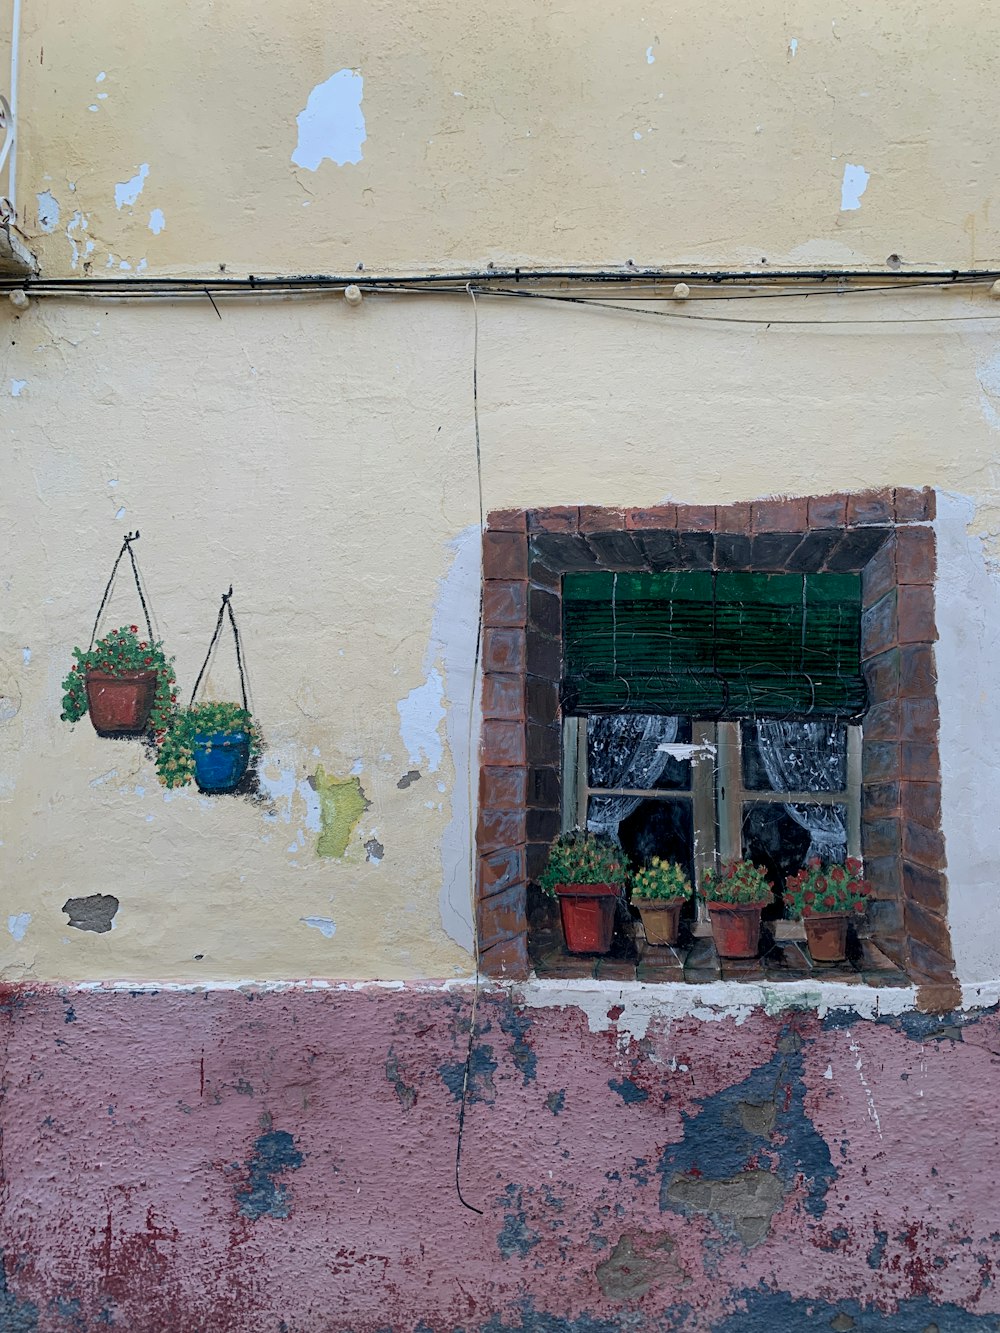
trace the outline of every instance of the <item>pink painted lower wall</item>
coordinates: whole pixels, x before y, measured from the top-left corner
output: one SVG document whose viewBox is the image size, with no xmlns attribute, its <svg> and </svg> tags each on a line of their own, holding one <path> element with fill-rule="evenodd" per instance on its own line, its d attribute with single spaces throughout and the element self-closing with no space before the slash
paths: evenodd
<svg viewBox="0 0 1000 1333">
<path fill-rule="evenodd" d="M 607 1330 L 749 1333 L 798 1328 L 962 1331 L 1000 1328 L 1000 1149 L 997 1121 L 1000 1022 L 995 1012 L 871 1021 L 801 1012 L 736 1019 L 676 1021 L 620 1043 L 616 1024 L 592 1033 L 581 1010 L 522 1008 L 516 994 L 485 993 L 479 1004 L 464 1126 L 462 1194 L 481 1214 L 462 1206 L 455 1189 L 455 1155 L 470 1011 L 470 991 L 365 990 L 175 993 L 8 990 L 2 1010 L 4 1046 L 0 1327 L 5 1333 L 124 1330 L 128 1333 L 421 1333 L 456 1330 L 603 1333 Z"/>
</svg>

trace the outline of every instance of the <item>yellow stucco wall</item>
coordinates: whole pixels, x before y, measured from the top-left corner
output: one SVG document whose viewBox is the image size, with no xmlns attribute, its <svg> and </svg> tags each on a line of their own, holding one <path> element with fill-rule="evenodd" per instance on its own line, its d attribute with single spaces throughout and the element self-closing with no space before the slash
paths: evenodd
<svg viewBox="0 0 1000 1333">
<path fill-rule="evenodd" d="M 3 613 L 0 640 L 2 978 L 442 978 L 468 974 L 470 668 L 478 603 L 478 511 L 472 405 L 474 307 L 469 296 L 369 296 L 356 311 L 334 294 L 320 298 L 218 301 L 121 303 L 68 297 L 38 299 L 21 315 L 3 301 Z M 915 4 L 825 12 L 761 2 L 722 17 L 697 7 L 510 6 L 500 14 L 469 6 L 196 5 L 183 28 L 170 11 L 95 4 L 84 22 L 51 0 L 27 6 L 22 39 L 20 213 L 45 274 L 219 273 L 454 269 L 510 260 L 534 264 L 882 263 L 886 256 L 959 267 L 995 259 L 987 152 L 995 138 L 995 43 L 981 38 L 981 7 L 957 4 L 940 27 Z M 667 316 L 479 298 L 479 395 L 486 508 L 570 502 L 648 504 L 667 497 L 702 502 L 884 485 L 931 485 L 972 497 L 971 560 L 997 525 L 996 443 L 1000 409 L 996 306 L 982 290 L 687 306 Z M 233 583 L 265 752 L 265 804 L 162 791 L 142 747 L 59 722 L 60 682 L 91 621 L 124 530 L 134 530 L 154 609 L 186 700 L 212 629 L 220 593 Z M 297 118 L 316 84 L 353 68 L 363 72 L 366 135 L 360 163 L 296 168 Z M 317 857 L 318 813 L 308 778 L 356 775 L 369 802 L 342 859 Z M 121 899 L 112 932 L 70 930 L 61 904 L 97 892 Z M 845 164 L 871 173 L 858 209 L 840 211 Z M 209 680 L 215 698 L 236 692 L 228 643 Z M 138 610 L 123 579 L 107 624 L 131 623 Z M 37 197 L 49 192 L 60 220 L 40 228 Z M 114 191 L 139 176 L 139 192 L 117 208 Z M 960 789 L 978 790 L 974 769 L 952 775 Z"/>
<path fill-rule="evenodd" d="M 823 8 L 764 0 L 739 5 L 544 3 L 351 3 L 347 0 L 252 5 L 241 0 L 174 8 L 95 1 L 82 19 L 60 0 L 36 0 L 24 6 L 20 87 L 22 124 L 20 211 L 26 231 L 38 233 L 36 194 L 49 190 L 59 203 L 60 222 L 37 242 L 45 272 L 71 271 L 72 239 L 91 238 L 93 270 L 146 261 L 149 271 L 310 272 L 452 268 L 492 261 L 560 265 L 625 263 L 881 263 L 893 252 L 909 262 L 963 266 L 997 261 L 999 219 L 990 213 L 992 146 L 999 138 L 997 16 L 969 0 L 931 11 L 917 0 Z M 341 70 L 361 72 L 365 137 L 359 162 L 294 166 L 300 115 L 313 89 Z M 842 184 L 848 163 L 871 174 L 860 208 L 842 211 Z M 149 170 L 136 201 L 116 208 L 115 187 L 133 179 L 145 163 Z M 163 212 L 163 231 L 148 229 L 153 209 Z"/>
</svg>

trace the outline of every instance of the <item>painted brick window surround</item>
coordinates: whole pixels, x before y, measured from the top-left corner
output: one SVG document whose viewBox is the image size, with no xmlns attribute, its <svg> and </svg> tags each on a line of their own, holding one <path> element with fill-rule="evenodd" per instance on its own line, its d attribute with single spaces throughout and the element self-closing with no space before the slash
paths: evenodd
<svg viewBox="0 0 1000 1333">
<path fill-rule="evenodd" d="M 487 975 L 521 977 L 529 974 L 527 886 L 540 873 L 550 842 L 560 831 L 561 767 L 562 576 L 578 571 L 649 571 L 860 572 L 862 579 L 861 659 L 869 696 L 862 722 L 862 854 L 876 895 L 868 917 L 877 946 L 913 981 L 946 998 L 955 990 L 954 967 L 947 924 L 934 657 L 934 492 L 899 489 L 737 503 L 724 506 L 665 505 L 647 509 L 568 507 L 491 512 L 483 541 L 483 724 L 479 798 L 477 904 L 481 965 Z"/>
</svg>

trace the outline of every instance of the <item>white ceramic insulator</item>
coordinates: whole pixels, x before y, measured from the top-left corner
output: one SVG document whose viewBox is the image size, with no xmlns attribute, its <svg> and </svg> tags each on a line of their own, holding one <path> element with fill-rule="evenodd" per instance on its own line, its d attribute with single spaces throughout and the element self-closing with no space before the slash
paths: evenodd
<svg viewBox="0 0 1000 1333">
<path fill-rule="evenodd" d="M 351 284 L 344 289 L 344 297 L 348 304 L 354 306 L 360 305 L 363 299 L 361 290 L 356 284 Z"/>
</svg>

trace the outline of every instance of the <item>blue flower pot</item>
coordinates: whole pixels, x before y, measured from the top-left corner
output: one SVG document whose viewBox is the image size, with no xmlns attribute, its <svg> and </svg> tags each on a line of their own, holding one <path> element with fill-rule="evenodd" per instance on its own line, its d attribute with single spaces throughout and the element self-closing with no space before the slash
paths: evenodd
<svg viewBox="0 0 1000 1333">
<path fill-rule="evenodd" d="M 231 733 L 195 734 L 193 745 L 196 784 L 201 791 L 207 793 L 223 793 L 233 791 L 239 784 L 247 771 L 250 755 L 250 738 L 245 732 Z"/>
</svg>

